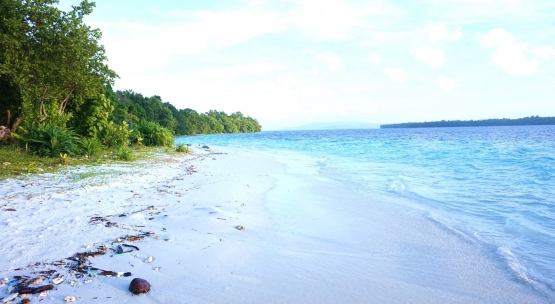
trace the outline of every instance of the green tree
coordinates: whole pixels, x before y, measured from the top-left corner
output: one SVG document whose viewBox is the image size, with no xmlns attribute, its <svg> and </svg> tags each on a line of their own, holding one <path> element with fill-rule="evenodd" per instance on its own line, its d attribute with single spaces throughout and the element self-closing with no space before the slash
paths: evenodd
<svg viewBox="0 0 555 304">
<path fill-rule="evenodd" d="M 99 93 L 103 93 L 105 85 L 113 83 L 116 73 L 108 68 L 104 48 L 98 43 L 102 33 L 97 29 L 92 29 L 83 22 L 83 18 L 91 13 L 95 3 L 84 0 L 68 12 L 61 11 L 55 5 L 59 2 L 55 0 L 37 0 L 33 1 L 1 0 L 0 6 L 0 78 L 20 91 L 20 106 L 23 110 L 25 124 L 32 125 L 47 121 L 62 126 L 71 118 L 72 113 L 65 110 L 82 105 L 88 99 L 96 99 Z"/>
</svg>

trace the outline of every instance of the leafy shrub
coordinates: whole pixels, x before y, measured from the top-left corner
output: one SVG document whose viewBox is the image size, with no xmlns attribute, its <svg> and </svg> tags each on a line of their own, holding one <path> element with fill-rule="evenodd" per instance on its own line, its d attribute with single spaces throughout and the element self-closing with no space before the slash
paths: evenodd
<svg viewBox="0 0 555 304">
<path fill-rule="evenodd" d="M 181 144 L 177 144 L 175 148 L 175 151 L 181 153 L 190 153 L 190 151 L 187 145 L 183 143 L 179 143 Z"/>
<path fill-rule="evenodd" d="M 131 133 L 129 138 L 130 138 L 131 143 L 133 143 L 139 146 L 141 146 L 143 143 L 143 139 L 141 134 L 137 129 L 133 129 Z"/>
<path fill-rule="evenodd" d="M 93 156 L 97 155 L 101 150 L 102 146 L 101 142 L 96 138 L 94 137 L 83 137 L 80 141 L 81 150 L 82 154 L 85 154 L 92 157 Z"/>
<path fill-rule="evenodd" d="M 123 146 L 120 146 L 118 150 L 113 153 L 113 157 L 116 159 L 126 161 L 132 161 L 136 159 L 134 153 L 132 152 L 134 151 Z"/>
<path fill-rule="evenodd" d="M 136 128 L 140 134 L 143 139 L 142 141 L 144 145 L 149 146 L 173 146 L 174 140 L 173 136 L 170 130 L 163 127 L 156 123 L 148 121 L 143 121 L 137 124 Z"/>
<path fill-rule="evenodd" d="M 64 165 L 69 164 L 69 155 L 68 157 L 67 153 L 60 153 L 59 157 L 60 163 L 60 164 Z"/>
<path fill-rule="evenodd" d="M 79 145 L 80 137 L 71 129 L 63 129 L 57 125 L 45 124 L 37 127 L 33 127 L 21 141 L 28 147 L 31 152 L 41 156 L 56 157 L 64 153 L 70 156 L 77 154 L 79 151 Z"/>
<path fill-rule="evenodd" d="M 121 147 L 127 145 L 132 131 L 129 129 L 129 125 L 125 122 L 120 125 L 114 123 L 114 122 L 110 121 L 107 125 L 106 124 L 101 132 L 101 140 L 104 145 L 108 147 Z"/>
</svg>

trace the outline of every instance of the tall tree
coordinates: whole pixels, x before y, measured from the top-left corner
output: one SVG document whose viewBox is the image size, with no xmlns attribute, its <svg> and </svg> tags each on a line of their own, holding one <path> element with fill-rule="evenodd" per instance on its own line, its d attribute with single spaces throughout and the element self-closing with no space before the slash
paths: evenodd
<svg viewBox="0 0 555 304">
<path fill-rule="evenodd" d="M 83 22 L 84 17 L 92 13 L 95 3 L 84 0 L 67 13 L 56 8 L 57 0 L 2 0 L 0 6 L 0 67 L 0 78 L 19 89 L 21 106 L 27 124 L 35 124 L 46 121 L 63 126 L 71 118 L 71 113 L 66 113 L 69 104 L 73 104 L 75 108 L 89 99 L 97 99 L 99 93 L 103 93 L 105 85 L 112 84 L 117 75 L 107 65 L 104 47 L 98 43 L 102 33 L 97 29 L 92 29 Z"/>
</svg>

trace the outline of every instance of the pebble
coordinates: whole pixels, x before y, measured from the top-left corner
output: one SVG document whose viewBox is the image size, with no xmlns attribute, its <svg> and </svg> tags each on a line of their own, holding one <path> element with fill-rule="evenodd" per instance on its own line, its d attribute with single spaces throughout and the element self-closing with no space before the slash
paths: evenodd
<svg viewBox="0 0 555 304">
<path fill-rule="evenodd" d="M 151 288 L 151 286 L 149 282 L 143 279 L 139 278 L 134 278 L 131 282 L 129 286 L 129 291 L 131 291 L 134 295 L 145 294 L 149 292 Z"/>
</svg>

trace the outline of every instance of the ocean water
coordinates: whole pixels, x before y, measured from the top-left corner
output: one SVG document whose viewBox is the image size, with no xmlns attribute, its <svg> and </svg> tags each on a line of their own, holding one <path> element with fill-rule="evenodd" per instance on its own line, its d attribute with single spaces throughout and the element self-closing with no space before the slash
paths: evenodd
<svg viewBox="0 0 555 304">
<path fill-rule="evenodd" d="M 291 163 L 302 172 L 339 181 L 387 204 L 399 204 L 417 211 L 423 220 L 435 223 L 448 232 L 477 247 L 510 277 L 549 299 L 555 299 L 555 126 L 520 126 L 514 127 L 392 129 L 263 132 L 252 134 L 208 135 L 176 138 L 176 143 L 224 146 L 262 151 L 278 156 L 282 161 Z"/>
</svg>

